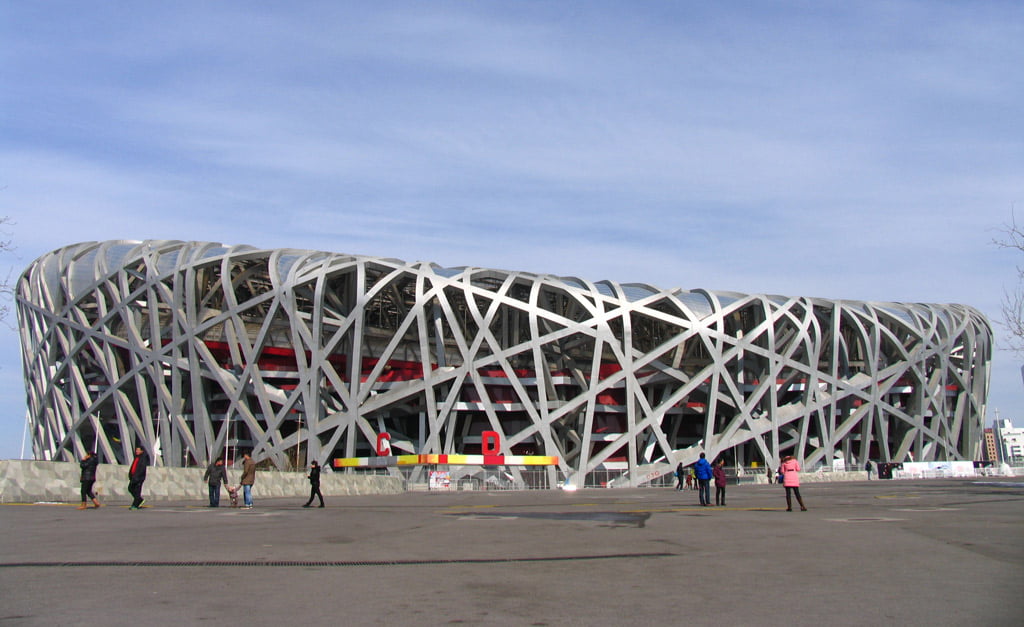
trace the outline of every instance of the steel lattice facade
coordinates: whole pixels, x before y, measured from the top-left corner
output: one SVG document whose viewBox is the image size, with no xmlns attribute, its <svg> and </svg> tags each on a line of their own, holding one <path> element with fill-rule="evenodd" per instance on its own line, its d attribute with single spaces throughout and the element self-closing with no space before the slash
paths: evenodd
<svg viewBox="0 0 1024 627">
<path fill-rule="evenodd" d="M 640 485 L 698 457 L 725 455 L 731 465 L 772 464 L 792 453 L 808 467 L 837 461 L 972 460 L 981 437 L 993 335 L 985 317 L 969 306 L 879 303 L 673 289 L 469 267 L 444 268 L 428 263 L 310 251 L 173 241 L 109 242 L 72 245 L 38 258 L 19 278 L 16 294 L 35 458 L 72 460 L 94 447 L 103 461 L 124 463 L 139 443 L 163 466 L 197 465 L 238 446 L 282 469 L 316 460 L 372 455 L 378 434 L 386 431 L 397 454 L 471 454 L 480 452 L 482 432 L 498 432 L 502 454 L 558 456 L 550 475 L 583 486 L 587 474 L 612 467 L 625 471 L 619 485 Z"/>
</svg>

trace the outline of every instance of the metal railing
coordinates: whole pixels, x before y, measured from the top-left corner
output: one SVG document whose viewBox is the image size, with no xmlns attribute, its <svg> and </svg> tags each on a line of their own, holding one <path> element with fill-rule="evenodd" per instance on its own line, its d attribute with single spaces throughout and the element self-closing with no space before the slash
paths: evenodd
<svg viewBox="0 0 1024 627">
<path fill-rule="evenodd" d="M 552 473 L 547 468 L 520 468 L 514 473 L 507 467 L 484 467 L 470 470 L 465 467 L 438 467 L 405 467 L 398 469 L 406 484 L 407 489 L 416 490 L 442 489 L 448 491 L 495 491 L 548 490 L 565 485 L 566 476 L 560 469 Z M 601 469 L 589 472 L 583 482 L 583 488 L 605 488 L 623 486 L 626 471 Z M 756 483 L 764 483 L 769 469 L 761 467 L 730 467 L 725 469 L 729 485 Z M 1024 467 L 1003 466 L 999 467 L 975 469 L 975 476 L 1024 476 Z M 641 488 L 670 488 L 676 485 L 677 479 L 671 471 L 640 484 Z M 909 475 L 894 469 L 893 479 L 916 478 L 949 478 L 955 475 L 936 471 Z M 446 487 L 428 486 L 430 470 L 449 471 L 450 481 Z M 841 471 L 828 466 L 816 466 L 805 470 L 803 474 L 862 473 L 866 471 L 852 468 Z M 357 474 L 372 475 L 387 475 L 395 473 L 394 469 L 380 468 L 361 468 L 348 470 Z M 771 470 L 771 483 L 776 482 L 776 472 Z M 877 469 L 873 467 L 872 478 L 877 478 Z"/>
</svg>

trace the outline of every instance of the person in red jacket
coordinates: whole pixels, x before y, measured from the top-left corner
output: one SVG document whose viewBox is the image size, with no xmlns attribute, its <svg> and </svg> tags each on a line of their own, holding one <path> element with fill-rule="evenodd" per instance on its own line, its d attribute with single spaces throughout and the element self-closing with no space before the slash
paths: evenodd
<svg viewBox="0 0 1024 627">
<path fill-rule="evenodd" d="M 781 465 L 779 471 L 783 478 L 783 483 L 786 493 L 787 507 L 787 511 L 792 511 L 791 492 L 794 493 L 802 511 L 807 511 L 799 491 L 799 474 L 800 468 L 799 464 L 793 456 L 786 456 Z"/>
<path fill-rule="evenodd" d="M 725 493 L 727 482 L 726 475 L 724 469 L 725 462 L 724 458 L 720 458 L 713 467 L 713 474 L 716 490 L 716 506 L 725 506 Z"/>
<path fill-rule="evenodd" d="M 142 489 L 146 476 L 149 459 L 142 446 L 136 446 L 135 451 L 135 456 L 129 470 L 129 481 L 128 490 L 133 497 L 133 501 L 130 510 L 137 510 L 146 502 L 142 496 Z"/>
</svg>

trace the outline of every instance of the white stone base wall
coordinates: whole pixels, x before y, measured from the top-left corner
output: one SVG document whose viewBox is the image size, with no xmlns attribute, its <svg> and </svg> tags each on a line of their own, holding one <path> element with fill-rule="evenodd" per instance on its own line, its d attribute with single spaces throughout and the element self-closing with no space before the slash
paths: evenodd
<svg viewBox="0 0 1024 627">
<path fill-rule="evenodd" d="M 854 481 L 868 481 L 867 471 L 859 470 L 861 471 L 837 471 L 819 472 L 815 471 L 799 473 L 801 483 L 841 482 Z M 767 477 L 763 472 L 757 474 L 741 477 L 742 480 L 760 484 L 768 484 Z M 871 480 L 880 480 L 876 471 L 872 471 Z M 753 475 L 753 480 L 748 479 Z M 773 473 L 773 483 L 775 476 Z"/>
<path fill-rule="evenodd" d="M 80 468 L 77 463 L 22 460 L 0 460 L 0 502 L 80 502 Z M 148 501 L 193 500 L 208 502 L 208 488 L 203 479 L 205 469 L 148 467 L 143 495 Z M 362 475 L 324 472 L 321 477 L 321 491 L 326 498 L 346 495 L 391 494 L 404 492 L 402 479 L 381 475 Z M 254 499 L 280 497 L 308 498 L 310 487 L 304 472 L 257 471 L 253 492 Z M 97 481 L 93 488 L 101 502 L 126 502 L 132 499 L 127 490 L 128 480 L 128 465 L 99 464 L 97 471 Z M 228 474 L 231 485 L 238 485 L 241 469 L 228 468 Z M 222 506 L 228 491 L 222 489 Z"/>
</svg>

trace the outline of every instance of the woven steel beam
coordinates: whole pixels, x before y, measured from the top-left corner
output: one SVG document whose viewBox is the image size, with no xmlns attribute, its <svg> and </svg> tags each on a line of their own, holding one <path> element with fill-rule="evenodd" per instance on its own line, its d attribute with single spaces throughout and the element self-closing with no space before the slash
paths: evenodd
<svg viewBox="0 0 1024 627">
<path fill-rule="evenodd" d="M 559 459 L 556 478 L 582 487 L 595 471 L 619 473 L 615 485 L 640 485 L 695 460 L 701 451 L 737 465 L 775 464 L 788 453 L 812 467 L 819 464 L 973 459 L 985 411 L 993 335 L 985 317 L 969 306 L 862 302 L 675 289 L 469 267 L 443 268 L 428 263 L 290 249 L 268 250 L 203 242 L 111 241 L 71 245 L 38 258 L 20 276 L 16 291 L 33 451 L 37 459 L 72 460 L 93 447 L 104 461 L 125 463 L 136 443 L 149 451 L 158 465 L 193 466 L 243 448 L 280 469 L 373 455 L 377 433 L 388 431 L 396 451 L 412 455 L 479 455 L 483 431 L 495 431 L 508 457 L 541 455 Z"/>
</svg>

